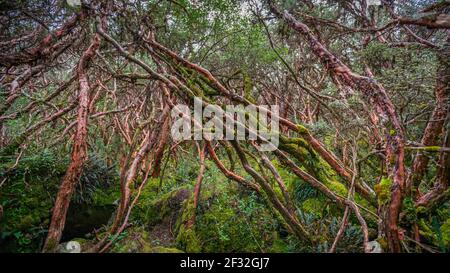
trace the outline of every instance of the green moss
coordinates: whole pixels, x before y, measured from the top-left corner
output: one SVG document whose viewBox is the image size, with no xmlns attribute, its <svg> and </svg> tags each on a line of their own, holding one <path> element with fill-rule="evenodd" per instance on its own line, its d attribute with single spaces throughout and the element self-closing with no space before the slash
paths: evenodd
<svg viewBox="0 0 450 273">
<path fill-rule="evenodd" d="M 178 246 L 182 249 L 189 253 L 196 253 L 201 252 L 202 248 L 201 243 L 195 231 L 195 226 L 191 227 L 187 227 L 188 222 L 193 216 L 195 212 L 195 208 L 193 204 L 193 199 L 187 200 L 184 203 L 181 217 L 179 219 L 177 226 L 178 232 L 176 240 Z"/>
<path fill-rule="evenodd" d="M 153 247 L 149 241 L 149 235 L 147 231 L 141 227 L 134 227 L 126 230 L 117 236 L 113 242 L 113 246 L 109 252 L 116 253 L 144 253 L 149 251 Z M 109 238 L 113 240 L 113 237 Z"/>
<path fill-rule="evenodd" d="M 342 196 L 344 196 L 347 194 L 347 190 L 346 186 L 342 183 L 337 181 L 338 176 L 331 166 L 316 154 L 304 139 L 300 138 L 292 138 L 280 137 L 280 149 L 290 154 L 296 158 L 308 172 L 321 182 L 326 185 L 329 189 Z"/>
<path fill-rule="evenodd" d="M 218 95 L 218 92 L 212 88 L 209 84 L 200 78 L 196 78 L 195 81 L 199 86 L 201 88 L 198 88 L 204 92 L 201 92 L 209 96 L 214 96 Z"/>
<path fill-rule="evenodd" d="M 290 247 L 288 243 L 284 240 L 280 238 L 277 232 L 274 232 L 273 236 L 274 238 L 273 243 L 269 251 L 269 252 L 274 253 L 286 253 L 290 252 Z"/>
<path fill-rule="evenodd" d="M 208 79 L 194 70 L 190 68 L 181 66 L 177 66 L 177 69 L 186 79 L 187 86 L 190 90 L 186 90 L 191 97 L 195 96 L 198 97 L 202 97 L 206 101 L 210 102 L 210 99 L 204 95 L 210 96 L 214 96 L 219 94 L 211 85 Z"/>
<path fill-rule="evenodd" d="M 450 219 L 449 217 L 440 227 L 440 229 L 442 234 L 442 238 L 444 242 L 446 249 L 449 249 L 450 243 Z"/>
<path fill-rule="evenodd" d="M 296 125 L 297 131 L 300 134 L 308 134 L 309 132 L 307 128 L 302 125 L 298 124 Z"/>
<path fill-rule="evenodd" d="M 274 217 L 255 194 L 244 191 L 235 185 L 231 184 L 225 180 L 218 179 L 218 177 L 212 176 L 210 181 L 207 177 L 213 173 L 206 173 L 204 183 L 200 197 L 199 206 L 197 209 L 195 225 L 190 228 L 186 228 L 186 223 L 192 217 L 193 209 L 193 202 L 190 200 L 184 204 L 182 216 L 177 223 L 178 230 L 177 239 L 177 247 L 187 252 L 259 252 L 271 246 L 272 244 L 272 236 L 275 226 Z M 218 173 L 216 175 L 222 175 Z"/>
<path fill-rule="evenodd" d="M 86 239 L 87 238 L 74 238 L 70 240 L 73 241 L 75 241 L 79 243 L 81 248 L 81 252 L 87 251 L 89 249 L 96 243 L 95 241 Z"/>
<path fill-rule="evenodd" d="M 381 237 L 376 240 L 380 245 L 383 250 L 387 250 L 388 248 L 388 244 L 385 238 Z"/>
<path fill-rule="evenodd" d="M 29 214 L 22 218 L 20 222 L 17 225 L 17 229 L 22 230 L 24 230 L 40 223 L 40 219 L 39 215 L 35 214 Z"/>
<path fill-rule="evenodd" d="M 416 212 L 418 215 L 422 215 L 426 213 L 428 210 L 427 208 L 423 206 L 420 206 L 416 208 Z"/>
<path fill-rule="evenodd" d="M 158 197 L 157 196 L 157 190 L 151 186 L 156 184 L 150 183 L 142 192 L 138 202 L 135 207 L 133 211 L 133 219 L 151 226 L 156 224 L 162 221 L 166 217 L 178 212 L 181 208 L 184 200 L 189 197 L 190 193 L 187 186 L 178 188 L 175 189 Z"/>
<path fill-rule="evenodd" d="M 256 100 L 255 99 L 252 95 L 253 87 L 254 87 L 253 82 L 251 78 L 248 74 L 247 72 L 243 72 L 243 77 L 244 93 L 244 97 L 251 102 L 255 104 L 256 104 Z"/>
<path fill-rule="evenodd" d="M 311 173 L 318 174 L 322 174 L 321 170 L 326 166 L 326 162 L 323 166 L 322 164 L 325 163 L 320 161 L 316 153 L 311 148 L 305 140 L 301 138 L 288 138 L 281 136 L 280 138 L 279 149 L 293 156 L 297 160 Z"/>
<path fill-rule="evenodd" d="M 146 253 L 184 253 L 184 252 L 176 248 L 170 248 L 158 246 L 150 248 Z"/>
<path fill-rule="evenodd" d="M 0 251 L 2 248 L 2 244 L 11 239 L 16 242 L 15 246 L 12 251 L 17 252 L 25 252 L 40 251 L 39 246 L 41 241 L 45 239 L 43 231 L 47 228 L 51 214 L 52 202 L 54 201 L 46 196 L 50 195 L 44 185 L 29 181 L 28 187 L 25 187 L 25 183 L 20 181 L 7 186 L 3 188 L 2 194 L 0 194 L 0 205 L 4 207 L 4 212 L 3 216 L 0 220 Z M 56 193 L 56 186 L 55 189 L 51 189 L 51 193 Z M 4 238 L 5 242 L 1 242 Z"/>
<path fill-rule="evenodd" d="M 430 151 L 439 151 L 443 148 L 439 146 L 428 146 L 423 148 L 425 149 L 423 150 Z"/>
<path fill-rule="evenodd" d="M 50 252 L 54 251 L 57 247 L 58 246 L 58 242 L 54 239 L 49 239 L 47 242 L 46 247 L 42 250 L 45 252 Z"/>
<path fill-rule="evenodd" d="M 306 149 L 314 155 L 314 151 L 313 150 L 305 139 L 300 137 L 295 137 L 289 138 L 282 135 L 280 135 L 280 141 L 281 143 L 286 145 L 291 144 L 295 144 L 295 146 L 302 147 Z"/>
<path fill-rule="evenodd" d="M 439 246 L 440 250 L 444 252 L 450 250 L 450 218 L 444 219 L 441 224 L 438 216 L 432 216 L 428 223 L 426 218 L 422 218 L 418 221 L 419 231 L 420 235 L 425 239 L 427 243 Z"/>
<path fill-rule="evenodd" d="M 188 253 L 197 253 L 202 252 L 202 248 L 200 240 L 199 240 L 195 231 L 193 228 L 186 228 L 184 225 L 180 227 L 178 235 L 176 240 L 179 247 L 183 249 Z"/>
<path fill-rule="evenodd" d="M 322 211 L 324 207 L 324 202 L 316 198 L 311 198 L 306 200 L 302 203 L 302 210 L 307 213 L 311 214 L 318 218 L 322 217 Z"/>
<path fill-rule="evenodd" d="M 3 173 L 3 168 L 0 164 L 0 180 L 7 179 L 2 188 L 2 194 L 0 194 L 0 204 L 4 209 L 4 213 L 0 221 L 0 253 L 5 245 L 9 245 L 8 249 L 13 252 L 39 252 L 47 230 L 51 216 L 53 205 L 61 180 L 65 173 L 68 161 L 66 157 L 59 157 L 55 150 L 45 150 L 39 153 L 24 154 L 16 168 L 8 173 Z M 95 201 L 87 206 L 90 208 L 100 203 L 113 203 L 111 197 L 119 195 L 111 195 L 104 182 L 106 175 L 105 168 L 94 168 L 101 166 L 98 164 L 91 164 L 87 175 L 83 174 L 83 186 L 81 190 L 77 189 L 70 206 L 64 234 L 73 227 L 71 211 L 76 211 L 78 203 L 74 202 L 77 196 L 93 194 Z M 98 218 L 92 217 L 84 220 L 91 225 Z M 5 164 L 9 165 L 15 162 L 16 157 L 11 157 Z M 109 213 L 101 224 L 105 224 L 112 213 Z M 93 186 L 87 184 L 96 179 L 98 183 Z M 75 221 L 78 228 L 81 221 Z M 81 198 L 85 201 L 91 198 Z"/>
<path fill-rule="evenodd" d="M 409 225 L 411 225 L 417 222 L 417 214 L 414 201 L 413 200 L 411 197 L 405 197 L 403 201 L 403 207 L 402 211 L 404 214 L 402 218 L 402 221 Z"/>
<path fill-rule="evenodd" d="M 418 225 L 419 223 L 419 231 L 420 235 L 427 239 L 430 242 L 435 242 L 437 239 L 437 237 L 432 230 L 432 228 L 426 223 L 424 219 L 420 219 Z"/>
<path fill-rule="evenodd" d="M 355 194 L 354 199 L 355 202 L 368 210 L 375 214 L 377 214 L 377 208 L 368 201 L 362 197 L 358 194 Z M 377 219 L 374 218 L 376 217 L 371 217 L 373 216 L 369 214 L 366 216 L 368 216 L 366 220 L 369 225 L 372 224 L 375 226 L 377 225 Z"/>
<path fill-rule="evenodd" d="M 390 202 L 391 194 L 391 189 L 392 183 L 393 183 L 391 179 L 386 177 L 382 177 L 381 182 L 374 186 L 374 189 L 377 195 L 378 199 L 378 203 L 381 205 L 385 205 Z"/>
<path fill-rule="evenodd" d="M 299 147 L 295 144 L 282 144 L 280 147 L 280 149 L 292 155 L 298 160 L 302 162 L 308 158 L 308 153 L 306 149 L 302 147 Z"/>
<path fill-rule="evenodd" d="M 93 193 L 92 200 L 92 205 L 110 205 L 120 198 L 120 192 L 116 190 L 104 190 L 98 189 Z"/>
<path fill-rule="evenodd" d="M 121 234 L 118 237 L 114 243 L 111 252 L 116 253 L 178 253 L 182 253 L 184 252 L 176 248 L 171 247 L 157 246 L 152 245 L 150 238 L 150 234 L 147 230 L 142 227 L 134 227 L 126 230 Z"/>
<path fill-rule="evenodd" d="M 345 185 L 339 182 L 335 181 L 330 181 L 327 185 L 332 191 L 340 195 L 341 196 L 346 197 L 348 192 L 348 191 Z"/>
</svg>

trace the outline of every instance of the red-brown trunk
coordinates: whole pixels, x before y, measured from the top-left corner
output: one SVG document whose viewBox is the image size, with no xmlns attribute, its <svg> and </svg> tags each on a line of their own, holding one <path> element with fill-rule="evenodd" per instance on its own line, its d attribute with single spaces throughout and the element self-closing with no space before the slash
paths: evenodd
<svg viewBox="0 0 450 273">
<path fill-rule="evenodd" d="M 71 156 L 71 161 L 63 179 L 56 198 L 50 225 L 43 251 L 53 251 L 56 247 L 60 240 L 64 229 L 69 204 L 77 183 L 81 174 L 83 165 L 87 157 L 87 128 L 89 109 L 89 81 L 86 73 L 86 69 L 89 62 L 93 57 L 100 44 L 100 36 L 96 35 L 89 47 L 83 54 L 78 65 L 77 70 L 79 82 L 79 88 L 78 101 L 79 105 L 77 119 L 77 129 L 75 133 Z"/>
</svg>

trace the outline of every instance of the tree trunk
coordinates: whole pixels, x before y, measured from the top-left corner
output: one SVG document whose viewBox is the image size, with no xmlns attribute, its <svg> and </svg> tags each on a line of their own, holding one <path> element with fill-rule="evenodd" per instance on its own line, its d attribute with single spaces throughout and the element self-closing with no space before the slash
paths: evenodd
<svg viewBox="0 0 450 273">
<path fill-rule="evenodd" d="M 450 106 L 450 63 L 449 59 L 450 55 L 449 51 L 450 49 L 450 34 L 448 34 L 446 45 L 441 50 L 438 54 L 439 65 L 437 74 L 437 78 L 435 90 L 436 104 L 432 114 L 424 132 L 421 142 L 424 146 L 436 146 L 438 143 L 439 137 L 442 133 L 446 118 L 448 114 Z M 408 189 L 414 189 L 418 187 L 425 174 L 429 160 L 429 158 L 424 152 L 418 152 L 414 160 L 412 170 L 408 182 Z"/>
<path fill-rule="evenodd" d="M 48 233 L 43 250 L 44 252 L 53 251 L 60 241 L 65 224 L 67 213 L 71 199 L 77 183 L 81 174 L 83 165 L 87 157 L 87 127 L 89 111 L 89 80 L 86 74 L 86 69 L 90 61 L 94 56 L 100 44 L 100 36 L 96 34 L 87 50 L 83 54 L 78 64 L 77 70 L 79 83 L 79 88 L 78 101 L 79 105 L 77 117 L 77 129 L 75 133 L 71 156 L 71 161 L 63 179 L 56 198 Z"/>
<path fill-rule="evenodd" d="M 196 182 L 196 184 L 194 190 L 194 197 L 193 204 L 194 208 L 193 213 L 191 217 L 188 221 L 187 223 L 187 227 L 190 228 L 195 225 L 196 212 L 199 201 L 200 194 L 202 182 L 204 177 L 205 167 L 205 152 L 206 144 L 205 146 L 204 144 L 202 148 L 200 148 L 198 143 L 196 143 L 198 146 L 199 159 L 200 167 Z"/>
</svg>

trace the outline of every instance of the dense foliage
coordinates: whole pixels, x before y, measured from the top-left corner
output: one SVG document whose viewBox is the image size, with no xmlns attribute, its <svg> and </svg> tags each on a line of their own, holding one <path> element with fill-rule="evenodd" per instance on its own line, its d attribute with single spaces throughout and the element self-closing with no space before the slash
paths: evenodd
<svg viewBox="0 0 450 273">
<path fill-rule="evenodd" d="M 426 0 L 388 0 L 376 6 L 365 0 L 320 1 L 218 0 L 138 0 L 130 1 L 0 0 L 0 252 L 43 252 L 63 251 L 63 242 L 74 240 L 81 243 L 81 250 L 88 252 L 371 252 L 450 252 L 450 209 L 448 185 L 450 180 L 450 64 L 450 2 Z M 279 105 L 279 145 L 275 151 L 262 152 L 257 149 L 265 139 L 233 141 L 176 140 L 171 137 L 172 109 L 178 104 L 187 104 L 193 111 L 194 97 L 201 97 L 205 105 Z"/>
</svg>

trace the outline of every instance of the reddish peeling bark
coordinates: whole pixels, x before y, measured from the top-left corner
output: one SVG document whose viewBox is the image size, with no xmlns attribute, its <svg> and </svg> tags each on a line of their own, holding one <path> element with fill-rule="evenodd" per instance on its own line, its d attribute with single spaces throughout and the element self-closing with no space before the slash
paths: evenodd
<svg viewBox="0 0 450 273">
<path fill-rule="evenodd" d="M 156 149 L 154 157 L 154 165 L 152 175 L 153 178 L 158 177 L 161 171 L 161 165 L 164 153 L 164 148 L 165 150 L 167 143 L 168 138 L 169 140 L 169 136 L 170 126 L 169 128 L 170 123 L 170 119 L 168 118 L 167 117 L 163 124 L 162 130 L 160 135 L 158 143 L 159 143 L 157 148 Z"/>
<path fill-rule="evenodd" d="M 306 242 L 310 243 L 314 240 L 311 235 L 297 218 L 295 214 L 291 214 L 289 210 L 279 199 L 277 195 L 267 180 L 256 171 L 251 165 L 248 161 L 246 157 L 244 152 L 240 146 L 237 141 L 230 141 L 230 142 L 237 154 L 241 162 L 243 167 L 248 174 L 252 176 L 255 181 L 259 184 L 266 195 L 268 199 L 275 209 L 278 211 L 294 234 Z"/>
<path fill-rule="evenodd" d="M 446 152 L 441 152 L 439 163 L 439 167 L 438 172 L 435 183 L 432 189 L 424 195 L 419 198 L 416 203 L 417 207 L 421 206 L 426 208 L 430 208 L 449 199 L 450 193 L 448 188 L 450 179 L 450 153 Z M 450 147 L 450 131 L 447 131 L 445 143 L 445 147 Z"/>
<path fill-rule="evenodd" d="M 137 177 L 139 168 L 141 164 L 147 157 L 150 151 L 153 147 L 157 138 L 155 137 L 161 132 L 161 127 L 159 127 L 159 130 L 156 130 L 146 136 L 142 142 L 139 150 L 135 156 L 132 162 L 127 171 L 124 179 L 122 179 L 121 188 L 121 198 L 114 222 L 110 230 L 110 234 L 115 233 L 120 226 L 123 221 L 126 212 L 130 204 L 131 195 L 131 191 L 130 187 Z M 169 107 L 165 106 L 158 122 L 160 124 L 165 121 L 169 114 Z"/>
<path fill-rule="evenodd" d="M 179 56 L 179 55 L 153 40 L 146 40 L 151 46 L 172 58 L 176 61 L 181 63 L 187 67 L 195 70 L 212 82 L 219 92 L 220 92 L 226 97 L 241 103 L 247 104 L 247 101 L 242 97 L 229 91 L 212 75 L 210 71 Z M 332 152 L 326 150 L 319 140 L 315 138 L 308 132 L 306 135 L 306 139 L 317 153 L 323 157 L 325 161 L 341 175 L 349 186 L 351 179 L 351 174 Z M 355 184 L 355 190 L 367 200 L 373 204 L 376 204 L 375 199 L 370 192 L 359 184 Z M 280 124 L 290 129 L 301 133 L 296 125 L 290 121 L 281 117 L 279 117 Z M 269 116 L 272 114 L 270 111 L 266 110 Z"/>
<path fill-rule="evenodd" d="M 255 191 L 256 192 L 260 192 L 260 188 L 259 185 L 257 185 L 246 180 L 232 171 L 227 169 L 223 163 L 220 160 L 214 150 L 214 149 L 209 141 L 206 141 L 206 147 L 211 158 L 214 162 L 216 165 L 226 177 L 239 183 L 243 185 L 243 186 Z"/>
<path fill-rule="evenodd" d="M 167 116 L 163 123 L 159 137 L 158 146 L 155 151 L 154 156 L 154 163 L 153 171 L 151 176 L 154 178 L 159 177 L 159 176 L 161 169 L 161 163 L 163 158 L 164 150 L 167 144 L 168 138 L 169 140 L 170 124 L 171 120 L 169 116 Z M 161 88 L 167 92 L 168 92 L 166 85 L 165 86 L 162 82 L 161 84 Z"/>
<path fill-rule="evenodd" d="M 204 177 L 205 167 L 205 144 L 202 148 L 198 147 L 199 155 L 199 159 L 200 167 L 195 186 L 194 191 L 194 198 L 193 203 L 194 209 L 191 217 L 188 221 L 187 224 L 187 228 L 190 228 L 195 225 L 196 213 L 197 208 L 199 201 L 200 194 L 202 182 Z"/>
<path fill-rule="evenodd" d="M 262 163 L 269 169 L 278 185 L 284 198 L 285 203 L 288 209 L 291 214 L 295 215 L 295 206 L 292 201 L 287 187 L 278 171 L 277 170 L 270 160 L 263 152 L 259 152 L 260 155 L 262 160 Z M 256 149 L 258 149 L 257 145 L 253 142 L 252 145 Z"/>
<path fill-rule="evenodd" d="M 41 40 L 39 44 L 32 48 L 30 48 L 25 51 L 18 54 L 11 54 L 6 52 L 0 54 L 0 65 L 7 67 L 15 66 L 25 64 L 29 64 L 41 58 L 44 58 L 57 50 L 62 45 L 57 43 L 58 41 L 72 31 L 80 20 L 84 19 L 86 15 L 84 10 L 73 16 L 60 28 L 53 32 L 48 34 Z M 38 33 L 34 34 L 37 35 Z"/>
<path fill-rule="evenodd" d="M 149 135 L 147 135 L 142 142 L 141 147 L 138 152 L 134 158 L 132 163 L 129 168 L 127 173 L 125 179 L 122 179 L 121 186 L 121 199 L 117 211 L 114 222 L 111 228 L 110 232 L 111 234 L 115 233 L 120 226 L 124 217 L 129 204 L 130 203 L 131 193 L 130 185 L 135 179 L 137 175 L 139 167 L 141 163 L 146 157 L 152 145 L 152 137 Z"/>
<path fill-rule="evenodd" d="M 438 54 L 439 64 L 435 89 L 435 107 L 429 121 L 428 122 L 421 141 L 421 144 L 425 146 L 434 146 L 438 145 L 439 137 L 442 133 L 446 118 L 450 109 L 450 52 L 449 54 L 450 47 L 450 35 L 449 33 L 446 45 L 441 50 Z M 417 188 L 424 176 L 429 162 L 429 158 L 424 152 L 419 152 L 414 159 L 412 170 L 408 182 L 408 189 Z"/>
<path fill-rule="evenodd" d="M 333 54 L 317 39 L 308 26 L 295 19 L 288 11 L 280 12 L 271 0 L 269 2 L 272 12 L 289 24 L 290 27 L 305 37 L 309 44 L 310 48 L 328 70 L 333 81 L 339 86 L 344 86 L 351 89 L 355 89 L 360 91 L 368 102 L 375 107 L 375 111 L 379 116 L 386 131 L 386 162 L 389 178 L 393 180 L 391 191 L 391 195 L 390 202 L 387 207 L 383 209 L 383 215 L 385 232 L 390 252 L 400 252 L 401 248 L 398 225 L 399 215 L 403 198 L 403 191 L 405 184 L 404 149 L 404 144 L 405 140 L 402 127 L 393 104 L 382 85 L 377 82 L 372 78 L 362 76 L 353 72 L 337 57 Z"/>
<path fill-rule="evenodd" d="M 131 186 L 138 175 L 139 168 L 144 160 L 145 161 L 149 153 L 154 146 L 156 138 L 160 131 L 161 130 L 156 130 L 151 133 L 147 132 L 144 138 L 141 142 L 139 149 L 135 155 L 131 164 L 126 171 L 125 166 L 121 167 L 124 168 L 121 175 L 121 197 L 118 209 L 117 210 L 114 221 L 107 235 L 103 237 L 100 241 L 88 250 L 88 252 L 93 252 L 104 251 L 111 245 L 111 241 L 106 243 L 110 237 L 109 235 L 117 236 L 124 228 L 131 208 L 130 208 L 137 199 L 131 203 Z M 170 112 L 167 104 L 163 110 L 157 124 L 162 124 Z M 148 169 L 144 178 L 146 179 L 151 169 Z M 146 183 L 144 180 L 142 186 Z M 140 193 L 141 188 L 139 190 Z"/>
<path fill-rule="evenodd" d="M 349 207 L 355 214 L 359 222 L 360 222 L 363 233 L 364 241 L 364 248 L 367 252 L 368 232 L 368 228 L 366 222 L 362 216 L 357 206 L 354 202 L 349 199 L 346 199 L 338 195 L 323 184 L 311 175 L 304 171 L 300 168 L 290 159 L 282 152 L 276 149 L 275 153 L 282 163 L 290 167 L 293 173 L 304 181 L 311 185 L 311 186 L 325 194 L 328 198 L 334 202 L 342 207 Z"/>
<path fill-rule="evenodd" d="M 407 17 L 398 18 L 397 21 L 401 24 L 405 24 L 423 26 L 432 29 L 441 28 L 446 29 L 450 28 L 450 15 L 444 13 L 440 14 L 433 14 L 431 15 L 427 13 L 425 13 L 420 15 L 415 18 Z"/>
<path fill-rule="evenodd" d="M 56 247 L 60 240 L 64 229 L 66 217 L 71 198 L 82 171 L 83 164 L 87 158 L 87 127 L 89 111 L 89 91 L 90 89 L 88 76 L 86 74 L 86 70 L 90 61 L 95 55 L 95 51 L 99 48 L 100 42 L 100 35 L 96 34 L 87 50 L 83 54 L 78 64 L 77 71 L 79 83 L 78 104 L 79 105 L 77 117 L 77 129 L 75 133 L 71 156 L 71 161 L 63 179 L 56 198 L 47 237 L 44 246 L 43 252 L 53 251 Z"/>
<path fill-rule="evenodd" d="M 352 179 L 352 172 L 345 167 L 336 157 L 335 155 L 330 152 L 326 149 L 324 147 L 321 143 L 308 132 L 305 135 L 306 139 L 311 145 L 315 151 L 319 153 L 324 160 L 335 170 L 343 177 L 345 178 L 345 182 L 349 185 Z M 359 184 L 355 184 L 355 190 L 368 201 L 373 204 L 376 205 L 375 199 L 371 192 Z"/>
<path fill-rule="evenodd" d="M 39 105 L 39 102 L 35 101 L 31 101 L 28 105 L 16 112 L 7 115 L 1 116 L 0 117 L 0 124 L 5 120 L 15 119 L 20 116 L 24 114 L 29 112 Z M 76 78 L 76 76 L 73 76 L 67 81 L 61 84 L 58 88 L 58 89 L 45 98 L 43 99 L 41 103 L 46 103 L 50 101 L 56 97 L 62 92 L 66 90 L 72 83 Z M 8 105 L 9 109 L 10 105 Z M 1 114 L 2 110 L 0 110 Z M 6 106 L 5 109 L 6 111 Z"/>
<path fill-rule="evenodd" d="M 169 139 L 169 133 L 170 129 L 169 127 L 170 123 L 170 119 L 168 118 L 167 118 L 163 125 L 162 131 L 160 135 L 158 148 L 157 146 L 154 157 L 154 166 L 153 171 L 151 176 L 154 178 L 159 177 L 161 170 L 161 165 L 163 157 L 165 146 L 166 148 L 168 137 Z"/>
<path fill-rule="evenodd" d="M 230 99 L 238 101 L 242 103 L 246 103 L 246 100 L 242 97 L 238 95 L 227 90 L 211 73 L 211 72 L 204 68 L 181 57 L 179 55 L 153 40 L 145 40 L 148 44 L 165 54 L 169 55 L 173 59 L 189 68 L 193 69 L 208 79 L 217 89 L 219 91 L 225 96 Z"/>
<path fill-rule="evenodd" d="M 34 76 L 36 75 L 44 69 L 44 65 L 38 65 L 26 70 L 20 75 L 15 78 L 10 84 L 10 89 L 8 95 L 6 99 L 0 106 L 0 116 L 2 116 L 13 104 L 21 95 L 20 91 L 23 86 Z M 0 124 L 2 124 L 4 119 L 0 119 Z"/>
</svg>

